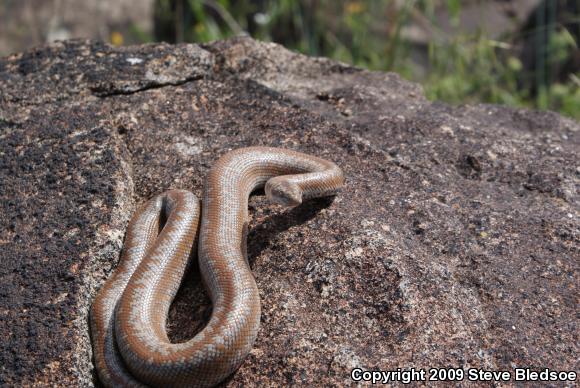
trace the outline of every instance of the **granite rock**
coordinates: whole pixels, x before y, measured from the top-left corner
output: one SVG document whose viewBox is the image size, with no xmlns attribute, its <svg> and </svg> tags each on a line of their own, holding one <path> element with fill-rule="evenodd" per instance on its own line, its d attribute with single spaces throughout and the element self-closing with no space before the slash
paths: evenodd
<svg viewBox="0 0 580 388">
<path fill-rule="evenodd" d="M 0 59 L 0 386 L 91 386 L 97 383 L 92 364 L 87 315 L 92 299 L 118 260 L 127 222 L 138 204 L 169 188 L 184 188 L 200 194 L 205 175 L 214 161 L 229 150 L 250 145 L 285 147 L 328 158 L 343 168 L 348 183 L 334 200 L 311 200 L 292 210 L 268 203 L 262 194 L 251 198 L 248 255 L 262 298 L 262 324 L 253 352 L 224 385 L 349 385 L 352 368 L 379 369 L 448 367 L 505 370 L 521 367 L 578 370 L 578 311 L 580 247 L 580 124 L 557 114 L 490 105 L 452 106 L 427 100 L 420 87 L 392 73 L 371 72 L 322 58 L 311 58 L 291 52 L 278 45 L 240 38 L 201 45 L 156 44 L 115 48 L 93 41 L 64 41 Z M 168 323 L 171 339 L 181 341 L 193 336 L 208 319 L 212 308 L 193 268 L 172 307 Z"/>
</svg>

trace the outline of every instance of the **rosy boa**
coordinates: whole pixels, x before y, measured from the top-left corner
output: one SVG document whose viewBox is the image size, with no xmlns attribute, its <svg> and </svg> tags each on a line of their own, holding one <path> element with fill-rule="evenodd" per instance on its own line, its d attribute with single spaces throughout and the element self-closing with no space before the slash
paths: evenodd
<svg viewBox="0 0 580 388">
<path fill-rule="evenodd" d="M 110 387 L 129 386 L 214 386 L 235 371 L 253 347 L 260 323 L 260 301 L 257 287 L 246 258 L 246 243 L 248 216 L 248 198 L 252 191 L 265 186 L 266 195 L 272 201 L 295 207 L 304 199 L 334 195 L 344 183 L 343 173 L 334 163 L 312 156 L 289 150 L 265 147 L 250 147 L 231 151 L 220 158 L 209 172 L 204 188 L 198 254 L 201 276 L 211 298 L 213 307 L 211 317 L 205 328 L 186 343 L 170 343 L 165 329 L 168 312 L 192 256 L 200 217 L 200 205 L 195 195 L 185 190 L 170 190 L 151 199 L 136 212 L 129 224 L 123 251 L 118 267 L 99 292 L 91 308 L 90 319 L 95 365 L 102 384 Z"/>
</svg>

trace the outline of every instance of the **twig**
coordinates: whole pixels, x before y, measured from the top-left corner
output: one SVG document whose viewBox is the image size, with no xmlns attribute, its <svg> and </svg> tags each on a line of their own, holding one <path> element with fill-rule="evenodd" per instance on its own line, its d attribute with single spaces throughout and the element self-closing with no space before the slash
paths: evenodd
<svg viewBox="0 0 580 388">
<path fill-rule="evenodd" d="M 222 19 L 235 34 L 239 36 L 247 36 L 248 34 L 239 24 L 225 8 L 220 4 L 215 1 L 211 0 L 203 0 L 202 3 L 215 11 L 219 14 Z"/>
</svg>

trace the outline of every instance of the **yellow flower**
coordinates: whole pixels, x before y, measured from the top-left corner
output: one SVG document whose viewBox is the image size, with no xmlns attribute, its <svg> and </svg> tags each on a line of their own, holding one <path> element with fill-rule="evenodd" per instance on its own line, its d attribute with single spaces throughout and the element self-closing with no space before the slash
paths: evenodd
<svg viewBox="0 0 580 388">
<path fill-rule="evenodd" d="M 120 32 L 116 31 L 112 31 L 110 35 L 110 39 L 111 43 L 115 46 L 119 46 L 123 44 L 124 40 L 123 36 Z"/>
<path fill-rule="evenodd" d="M 199 34 L 205 31 L 205 25 L 202 23 L 197 23 L 194 27 L 194 31 Z"/>
<path fill-rule="evenodd" d="M 355 1 L 354 1 L 346 4 L 345 10 L 347 14 L 351 15 L 352 14 L 356 14 L 360 13 L 364 10 L 364 6 L 361 2 Z"/>
</svg>

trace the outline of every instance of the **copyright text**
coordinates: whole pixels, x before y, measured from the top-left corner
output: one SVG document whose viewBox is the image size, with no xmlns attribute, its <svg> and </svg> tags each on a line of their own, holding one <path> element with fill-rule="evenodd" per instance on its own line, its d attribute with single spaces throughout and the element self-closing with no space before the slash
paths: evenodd
<svg viewBox="0 0 580 388">
<path fill-rule="evenodd" d="M 501 370 L 495 371 L 476 368 L 462 369 L 464 368 L 412 368 L 406 369 L 398 368 L 395 370 L 367 370 L 360 368 L 353 368 L 350 374 L 351 379 L 356 382 L 369 382 L 373 384 L 386 384 L 396 382 L 407 384 L 414 382 L 439 381 L 486 381 L 507 382 L 511 381 L 528 382 L 544 381 L 559 382 L 572 382 L 577 380 L 577 373 L 574 371 L 562 371 L 552 370 L 548 368 L 539 369 L 523 368 L 516 368 L 512 370 Z"/>
</svg>

